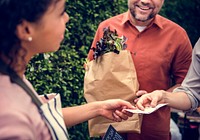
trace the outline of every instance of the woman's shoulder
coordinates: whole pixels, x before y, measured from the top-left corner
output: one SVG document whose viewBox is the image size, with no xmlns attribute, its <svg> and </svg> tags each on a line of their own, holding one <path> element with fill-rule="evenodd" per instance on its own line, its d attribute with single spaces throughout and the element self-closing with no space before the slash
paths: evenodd
<svg viewBox="0 0 200 140">
<path fill-rule="evenodd" d="M 0 114 L 0 120 L 4 120 L 2 121 L 0 121 L 0 139 L 11 139 L 16 137 L 17 138 L 23 139 L 25 138 L 30 139 L 34 139 L 34 138 L 29 127 L 30 127 L 29 124 L 28 117 L 26 114 L 28 114 L 28 110 L 27 109 L 27 113 L 25 113 L 26 104 L 24 102 L 25 98 L 26 100 L 27 98 L 24 92 L 17 86 L 11 82 L 9 77 L 4 75 L 1 75 L 0 73 L 0 90 L 1 88 L 0 95 L 0 100 L 1 98 L 0 105 L 0 109 L 1 107 Z"/>
<path fill-rule="evenodd" d="M 4 103 L 4 100 L 7 105 L 11 105 L 7 107 L 12 107 L 12 104 L 16 105 L 16 107 L 19 105 L 26 103 L 26 100 L 31 100 L 30 98 L 22 88 L 16 84 L 12 82 L 11 81 L 9 77 L 10 76 L 0 74 L 0 89 L 1 89 L 0 91 L 1 103 Z"/>
<path fill-rule="evenodd" d="M 20 138 L 21 139 L 34 139 L 39 136 L 40 137 L 43 135 L 48 138 L 49 136 L 48 128 L 47 128 L 42 119 L 40 113 L 39 115 L 38 109 L 32 101 L 32 100 L 28 94 L 20 87 L 18 85 L 11 82 L 9 77 L 4 75 L 0 75 L 0 109 L 0 120 L 4 120 L 5 121 L 0 121 L 0 139 L 7 139 L 12 138 L 11 136 L 15 137 L 15 136 Z M 4 130 L 9 130 L 9 134 L 3 134 Z"/>
</svg>

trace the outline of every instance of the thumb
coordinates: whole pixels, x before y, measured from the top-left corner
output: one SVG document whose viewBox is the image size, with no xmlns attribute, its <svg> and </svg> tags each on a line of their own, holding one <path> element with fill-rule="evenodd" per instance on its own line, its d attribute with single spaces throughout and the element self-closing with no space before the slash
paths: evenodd
<svg viewBox="0 0 200 140">
<path fill-rule="evenodd" d="M 153 98 L 151 102 L 151 107 L 153 107 L 157 106 L 158 102 L 158 99 L 157 98 Z"/>
</svg>

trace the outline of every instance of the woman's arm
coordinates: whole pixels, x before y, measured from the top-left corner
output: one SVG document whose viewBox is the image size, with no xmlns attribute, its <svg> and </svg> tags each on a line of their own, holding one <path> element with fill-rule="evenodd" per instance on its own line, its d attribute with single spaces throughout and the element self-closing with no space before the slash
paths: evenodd
<svg viewBox="0 0 200 140">
<path fill-rule="evenodd" d="M 122 109 L 127 108 L 133 108 L 133 107 L 129 102 L 118 99 L 111 99 L 113 100 L 109 100 L 93 102 L 83 105 L 72 107 L 63 108 L 63 114 L 65 123 L 67 127 L 72 126 L 78 124 L 98 116 L 102 116 L 108 119 L 119 122 L 123 120 L 127 120 L 128 118 L 128 117 L 132 116 L 132 114 L 127 112 Z"/>
</svg>

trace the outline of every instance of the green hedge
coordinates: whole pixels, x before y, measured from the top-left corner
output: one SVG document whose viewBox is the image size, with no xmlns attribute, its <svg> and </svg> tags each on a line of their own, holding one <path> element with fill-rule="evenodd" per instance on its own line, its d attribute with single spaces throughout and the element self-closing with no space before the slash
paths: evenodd
<svg viewBox="0 0 200 140">
<path fill-rule="evenodd" d="M 67 9 L 66 10 L 70 17 L 70 20 L 67 26 L 65 38 L 61 46 L 60 50 L 54 53 L 41 54 L 37 56 L 32 60 L 27 69 L 26 74 L 27 78 L 32 82 L 36 90 L 40 94 L 49 93 L 53 92 L 60 93 L 61 95 L 63 107 L 68 106 L 80 105 L 85 103 L 83 96 L 83 84 L 84 72 L 83 65 L 90 46 L 92 42 L 94 35 L 98 25 L 101 21 L 110 17 L 117 14 L 127 11 L 127 1 L 121 0 L 108 0 L 110 1 L 101 0 L 95 1 L 97 0 L 69 0 L 66 4 Z M 165 4 L 161 12 L 161 14 L 175 21 L 185 28 L 190 36 L 190 38 L 193 44 L 196 42 L 199 36 L 199 16 L 197 15 L 199 10 L 199 0 L 193 0 L 189 2 L 186 0 L 177 0 L 175 1 L 165 1 Z M 72 140 L 89 140 L 87 122 L 75 126 L 70 128 L 69 129 L 69 133 Z"/>
</svg>

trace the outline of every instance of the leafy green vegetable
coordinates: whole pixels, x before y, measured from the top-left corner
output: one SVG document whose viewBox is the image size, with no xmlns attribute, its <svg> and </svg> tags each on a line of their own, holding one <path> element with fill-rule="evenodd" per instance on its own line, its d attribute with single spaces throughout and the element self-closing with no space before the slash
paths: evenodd
<svg viewBox="0 0 200 140">
<path fill-rule="evenodd" d="M 95 60 L 100 56 L 101 56 L 106 53 L 111 52 L 113 52 L 119 54 L 120 50 L 122 50 L 126 49 L 127 45 L 125 43 L 127 40 L 128 39 L 124 36 L 118 37 L 117 31 L 116 30 L 112 31 L 111 32 L 110 27 L 107 27 L 103 29 L 104 33 L 103 32 L 103 37 L 99 40 L 101 41 L 97 41 L 96 45 L 96 49 L 95 47 L 91 48 L 94 52 L 94 55 L 93 56 Z"/>
</svg>

